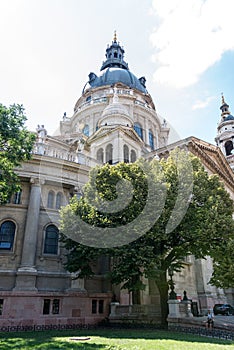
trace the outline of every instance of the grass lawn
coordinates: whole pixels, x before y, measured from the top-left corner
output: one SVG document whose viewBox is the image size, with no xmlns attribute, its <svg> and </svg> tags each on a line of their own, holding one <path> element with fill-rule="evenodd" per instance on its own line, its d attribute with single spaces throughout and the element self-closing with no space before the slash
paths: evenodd
<svg viewBox="0 0 234 350">
<path fill-rule="evenodd" d="M 55 350 L 59 349 L 70 350 L 80 349 L 91 350 L 99 350 L 103 349 L 108 350 L 190 350 L 229 350 L 234 349 L 234 342 L 186 334 L 155 330 L 129 330 L 101 329 L 99 330 L 51 331 L 35 332 L 0 333 L 0 350 L 16 349 L 25 350 L 34 350 L 38 349 L 45 350 Z"/>
</svg>

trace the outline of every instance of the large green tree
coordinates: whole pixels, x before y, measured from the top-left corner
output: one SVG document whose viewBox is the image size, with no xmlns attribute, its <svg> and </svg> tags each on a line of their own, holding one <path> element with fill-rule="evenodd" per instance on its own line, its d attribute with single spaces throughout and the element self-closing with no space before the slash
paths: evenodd
<svg viewBox="0 0 234 350">
<path fill-rule="evenodd" d="M 13 193 L 18 191 L 20 188 L 19 180 L 15 171 L 17 167 L 19 167 L 21 162 L 30 159 L 35 139 L 35 135 L 28 131 L 25 126 L 26 117 L 24 114 L 24 109 L 22 105 L 13 104 L 8 108 L 1 104 L 0 105 L 0 205 L 5 204 Z"/>
<path fill-rule="evenodd" d="M 214 254 L 213 259 L 213 265 L 214 269 L 210 283 L 218 287 L 223 288 L 234 288 L 234 239 L 230 239 L 228 240 L 222 241 L 216 251 L 216 254 Z"/>
<path fill-rule="evenodd" d="M 70 272 L 80 270 L 83 277 L 92 273 L 90 263 L 99 256 L 106 255 L 112 257 L 112 269 L 110 273 L 112 283 L 119 284 L 133 292 L 133 302 L 138 302 L 138 291 L 144 288 L 142 276 L 154 279 L 159 290 L 161 302 L 162 321 L 165 322 L 167 316 L 168 282 L 167 273 L 169 268 L 178 271 L 183 267 L 184 258 L 192 254 L 197 258 L 204 258 L 208 255 L 214 256 L 217 249 L 223 240 L 227 241 L 233 237 L 233 202 L 216 175 L 208 176 L 199 159 L 176 148 L 166 160 L 148 162 L 140 160 L 133 164 L 127 164 L 121 163 L 115 166 L 106 165 L 91 171 L 90 180 L 85 189 L 85 196 L 80 200 L 73 200 L 70 205 L 62 210 L 61 217 L 62 240 L 68 250 L 66 266 Z"/>
</svg>

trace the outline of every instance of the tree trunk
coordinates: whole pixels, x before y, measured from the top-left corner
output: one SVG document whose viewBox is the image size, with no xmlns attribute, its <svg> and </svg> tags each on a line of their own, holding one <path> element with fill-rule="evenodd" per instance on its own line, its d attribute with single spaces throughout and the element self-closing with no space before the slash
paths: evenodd
<svg viewBox="0 0 234 350">
<path fill-rule="evenodd" d="M 141 304 L 140 295 L 140 291 L 138 290 L 134 291 L 132 293 L 132 301 L 133 305 L 137 304 Z"/>
<path fill-rule="evenodd" d="M 168 302 L 168 284 L 166 276 L 166 272 L 164 272 L 160 275 L 160 279 L 157 279 L 156 282 L 157 286 L 159 290 L 160 297 L 161 315 L 161 321 L 163 325 L 167 325 L 167 318 L 169 310 L 167 300 Z"/>
</svg>

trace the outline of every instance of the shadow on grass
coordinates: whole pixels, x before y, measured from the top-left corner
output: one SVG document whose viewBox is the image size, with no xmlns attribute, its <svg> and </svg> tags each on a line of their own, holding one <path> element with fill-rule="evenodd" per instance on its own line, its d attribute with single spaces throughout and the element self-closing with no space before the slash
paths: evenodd
<svg viewBox="0 0 234 350">
<path fill-rule="evenodd" d="M 124 339 L 140 339 L 145 340 L 149 339 L 150 340 L 163 339 L 183 341 L 205 343 L 224 344 L 230 345 L 234 344 L 233 341 L 216 338 L 212 338 L 212 330 L 209 332 L 210 336 L 202 336 L 189 333 L 175 332 L 166 330 L 150 329 L 145 329 L 147 328 L 141 329 L 127 328 L 123 329 L 109 328 L 99 328 L 101 329 L 89 330 L 72 331 L 68 333 L 71 337 L 78 336 L 96 336 L 115 339 L 119 338 Z M 74 332 L 73 336 L 71 332 Z"/>
<path fill-rule="evenodd" d="M 69 349 L 73 350 L 78 349 L 92 350 L 105 349 L 107 344 L 89 344 L 88 341 L 72 341 L 56 340 L 48 334 L 47 340 L 43 336 L 41 340 L 39 334 L 34 338 L 28 334 L 23 335 L 23 338 L 17 334 L 15 338 L 9 336 L 4 338 L 0 337 L 0 350 L 14 350 L 18 349 L 21 350 L 32 350 L 36 349 L 47 350 L 51 350 L 64 349 L 69 350 Z M 60 334 L 57 334 L 56 337 L 64 337 L 63 333 L 60 332 Z M 28 335 L 30 337 L 25 337 Z"/>
<path fill-rule="evenodd" d="M 103 340 L 103 344 L 94 344 L 88 342 L 92 342 L 92 337 L 101 337 L 109 339 L 131 339 L 154 340 L 163 340 L 161 339 L 180 341 L 206 343 L 213 344 L 232 345 L 234 342 L 210 337 L 204 337 L 196 335 L 166 331 L 167 330 L 127 329 L 114 329 L 110 328 L 106 329 L 100 328 L 102 329 L 88 330 L 53 331 L 35 332 L 1 333 L 0 334 L 0 350 L 14 349 L 27 350 L 39 349 L 43 350 L 72 349 L 80 349 L 91 350 L 106 349 L 110 350 L 115 348 L 113 347 L 107 347 L 107 343 Z M 72 340 L 69 338 L 77 338 L 79 337 L 90 337 L 90 340 Z M 68 338 L 66 340 L 57 338 Z"/>
</svg>

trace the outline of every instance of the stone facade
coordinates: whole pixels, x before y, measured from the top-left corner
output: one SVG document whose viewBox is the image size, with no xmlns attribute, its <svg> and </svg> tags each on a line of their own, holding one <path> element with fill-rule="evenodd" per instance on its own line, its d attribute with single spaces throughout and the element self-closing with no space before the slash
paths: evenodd
<svg viewBox="0 0 234 350">
<path fill-rule="evenodd" d="M 89 80 L 85 85 L 82 95 L 75 104 L 74 113 L 69 119 L 65 113 L 60 125 L 60 134 L 53 137 L 48 135 L 44 126 L 37 125 L 37 138 L 32 159 L 24 163 L 17 171 L 21 180 L 22 188 L 21 192 L 16 194 L 7 205 L 0 209 L 0 327 L 33 325 L 38 326 L 43 325 L 90 324 L 95 323 L 109 316 L 112 297 L 116 295 L 120 304 L 115 307 L 116 312 L 123 307 L 128 308 L 131 303 L 131 295 L 117 287 L 113 287 L 105 278 L 105 273 L 110 267 L 108 261 L 100 260 L 95 267 L 95 277 L 86 280 L 74 279 L 78 276 L 68 273 L 63 266 L 65 252 L 59 242 L 59 209 L 68 203 L 73 195 L 81 196 L 83 186 L 87 182 L 90 169 L 95 165 L 106 163 L 115 164 L 121 161 L 133 162 L 138 158 L 166 157 L 174 147 L 185 147 L 200 158 L 209 173 L 217 173 L 233 198 L 234 192 L 234 180 L 232 171 L 225 156 L 218 147 L 195 138 L 186 139 L 172 145 L 168 145 L 169 129 L 165 120 L 161 120 L 157 113 L 152 98 L 146 89 L 144 76 L 138 79 L 129 71 L 127 63 L 123 59 L 124 51 L 117 41 L 115 36 L 111 46 L 107 48 L 106 59 L 101 69 L 101 74 L 98 78 L 95 73 L 90 73 Z M 196 261 L 192 256 L 185 259 L 183 270 L 174 276 L 176 292 L 181 295 L 186 288 L 189 297 L 196 303 L 199 312 L 204 312 L 216 302 L 228 301 L 233 304 L 233 290 L 221 291 L 207 284 L 212 271 L 212 262 L 209 258 L 205 261 Z M 159 319 L 159 295 L 157 287 L 153 281 L 147 281 L 147 289 L 141 292 L 141 306 L 139 313 L 143 315 L 150 308 Z M 136 313 L 136 307 L 131 309 L 131 313 Z"/>
</svg>

